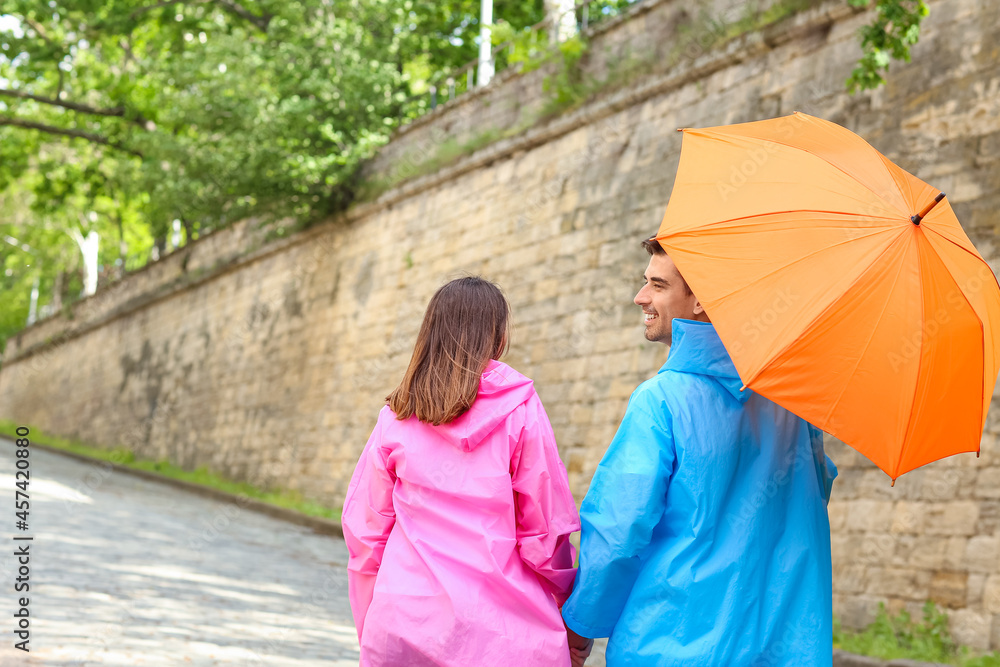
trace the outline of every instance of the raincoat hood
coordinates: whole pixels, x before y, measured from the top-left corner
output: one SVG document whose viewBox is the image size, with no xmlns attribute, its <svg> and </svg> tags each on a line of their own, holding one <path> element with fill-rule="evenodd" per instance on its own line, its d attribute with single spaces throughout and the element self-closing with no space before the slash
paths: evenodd
<svg viewBox="0 0 1000 667">
<path fill-rule="evenodd" d="M 360 644 L 359 667 L 467 667 L 471 665 L 515 665 L 519 667 L 570 667 L 569 649 L 559 607 L 569 595 L 576 574 L 571 534 L 580 528 L 578 513 L 550 422 L 531 381 L 504 364 L 491 360 L 482 374 L 477 398 L 467 412 L 449 423 L 433 426 L 413 416 L 400 421 L 388 405 L 383 407 L 353 475 L 345 497 L 342 524 L 348 551 L 348 594 Z"/>
<path fill-rule="evenodd" d="M 723 345 L 712 323 L 677 318 L 672 321 L 672 340 L 667 362 L 661 367 L 659 374 L 669 370 L 708 376 L 717 381 L 740 403 L 746 403 L 752 393 L 750 389 L 740 390 L 743 385 L 729 354 Z"/>
<path fill-rule="evenodd" d="M 607 664 L 640 667 L 722 666 L 729 667 L 832 667 L 832 577 L 830 529 L 826 505 L 837 469 L 824 453 L 822 432 L 760 394 L 745 389 L 712 324 L 674 318 L 669 359 L 657 375 L 642 383 L 632 394 L 620 426 L 596 470 L 580 510 L 582 527 L 579 566 L 572 594 L 561 609 L 568 627 L 584 637 L 608 637 Z"/>
<path fill-rule="evenodd" d="M 495 360 L 490 360 L 483 374 L 477 396 L 471 407 L 464 413 L 452 421 L 437 427 L 438 431 L 464 451 L 472 451 L 520 405 L 526 402 L 534 393 L 533 382 L 506 364 Z"/>
</svg>

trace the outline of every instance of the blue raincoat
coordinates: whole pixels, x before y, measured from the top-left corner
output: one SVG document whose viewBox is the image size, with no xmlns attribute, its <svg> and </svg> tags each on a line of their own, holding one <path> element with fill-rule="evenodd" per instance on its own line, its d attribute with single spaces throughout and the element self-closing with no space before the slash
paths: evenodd
<svg viewBox="0 0 1000 667">
<path fill-rule="evenodd" d="M 742 383 L 712 324 L 675 318 L 672 324 L 672 346 L 665 366 L 632 393 L 624 419 L 597 470 L 581 508 L 580 564 L 574 590 L 562 610 L 567 626 L 585 637 L 610 637 L 606 654 L 609 667 L 628 665 L 739 667 L 829 667 L 832 662 L 832 582 L 828 500 L 837 469 L 823 451 L 821 431 L 749 389 L 739 392 Z"/>
</svg>

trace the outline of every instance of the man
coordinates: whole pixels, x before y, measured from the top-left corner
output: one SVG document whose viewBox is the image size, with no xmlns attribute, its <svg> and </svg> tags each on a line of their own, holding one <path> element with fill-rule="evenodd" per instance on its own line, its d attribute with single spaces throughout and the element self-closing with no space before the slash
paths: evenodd
<svg viewBox="0 0 1000 667">
<path fill-rule="evenodd" d="M 646 339 L 671 345 L 667 363 L 632 394 L 623 421 L 598 468 L 581 507 L 580 565 L 574 590 L 562 610 L 567 628 L 583 638 L 610 637 L 606 655 L 609 667 L 628 665 L 740 667 L 829 667 L 832 662 L 832 578 L 827 504 L 836 468 L 822 450 L 822 432 L 743 385 L 706 312 L 655 238 L 642 242 L 650 257 L 644 284 L 633 301 L 645 312 Z M 569 634 L 577 658 L 581 639 Z"/>
</svg>

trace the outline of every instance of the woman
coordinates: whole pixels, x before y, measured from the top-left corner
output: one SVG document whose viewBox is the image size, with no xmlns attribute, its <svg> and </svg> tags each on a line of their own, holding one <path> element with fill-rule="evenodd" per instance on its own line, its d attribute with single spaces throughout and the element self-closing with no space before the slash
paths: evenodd
<svg viewBox="0 0 1000 667">
<path fill-rule="evenodd" d="M 497 360 L 507 349 L 509 307 L 498 287 L 482 278 L 468 277 L 448 282 L 430 300 L 407 371 L 398 387 L 389 395 L 350 482 L 343 511 L 343 529 L 349 552 L 349 596 L 361 646 L 361 666 L 453 665 L 457 667 L 507 665 L 521 667 L 570 665 L 570 653 L 559 609 L 573 587 L 575 551 L 567 538 L 581 526 L 548 418 L 530 380 Z"/>
</svg>

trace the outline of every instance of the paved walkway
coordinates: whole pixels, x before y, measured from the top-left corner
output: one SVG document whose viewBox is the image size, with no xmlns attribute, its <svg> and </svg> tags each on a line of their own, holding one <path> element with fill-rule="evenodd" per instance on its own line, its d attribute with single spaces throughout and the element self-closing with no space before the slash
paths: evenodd
<svg viewBox="0 0 1000 667">
<path fill-rule="evenodd" d="M 14 546 L 0 547 L 0 638 L 0 665 L 164 667 L 226 665 L 262 667 L 353 666 L 358 664 L 357 641 L 347 598 L 346 571 L 347 552 L 343 540 L 315 534 L 309 530 L 229 504 L 199 497 L 170 487 L 39 450 L 31 451 L 30 530 L 24 533 L 14 530 L 14 446 L 0 439 L 0 510 L 0 541 L 12 546 L 15 533 L 35 536 L 30 548 L 31 654 L 13 649 L 13 614 L 16 609 Z"/>
</svg>

